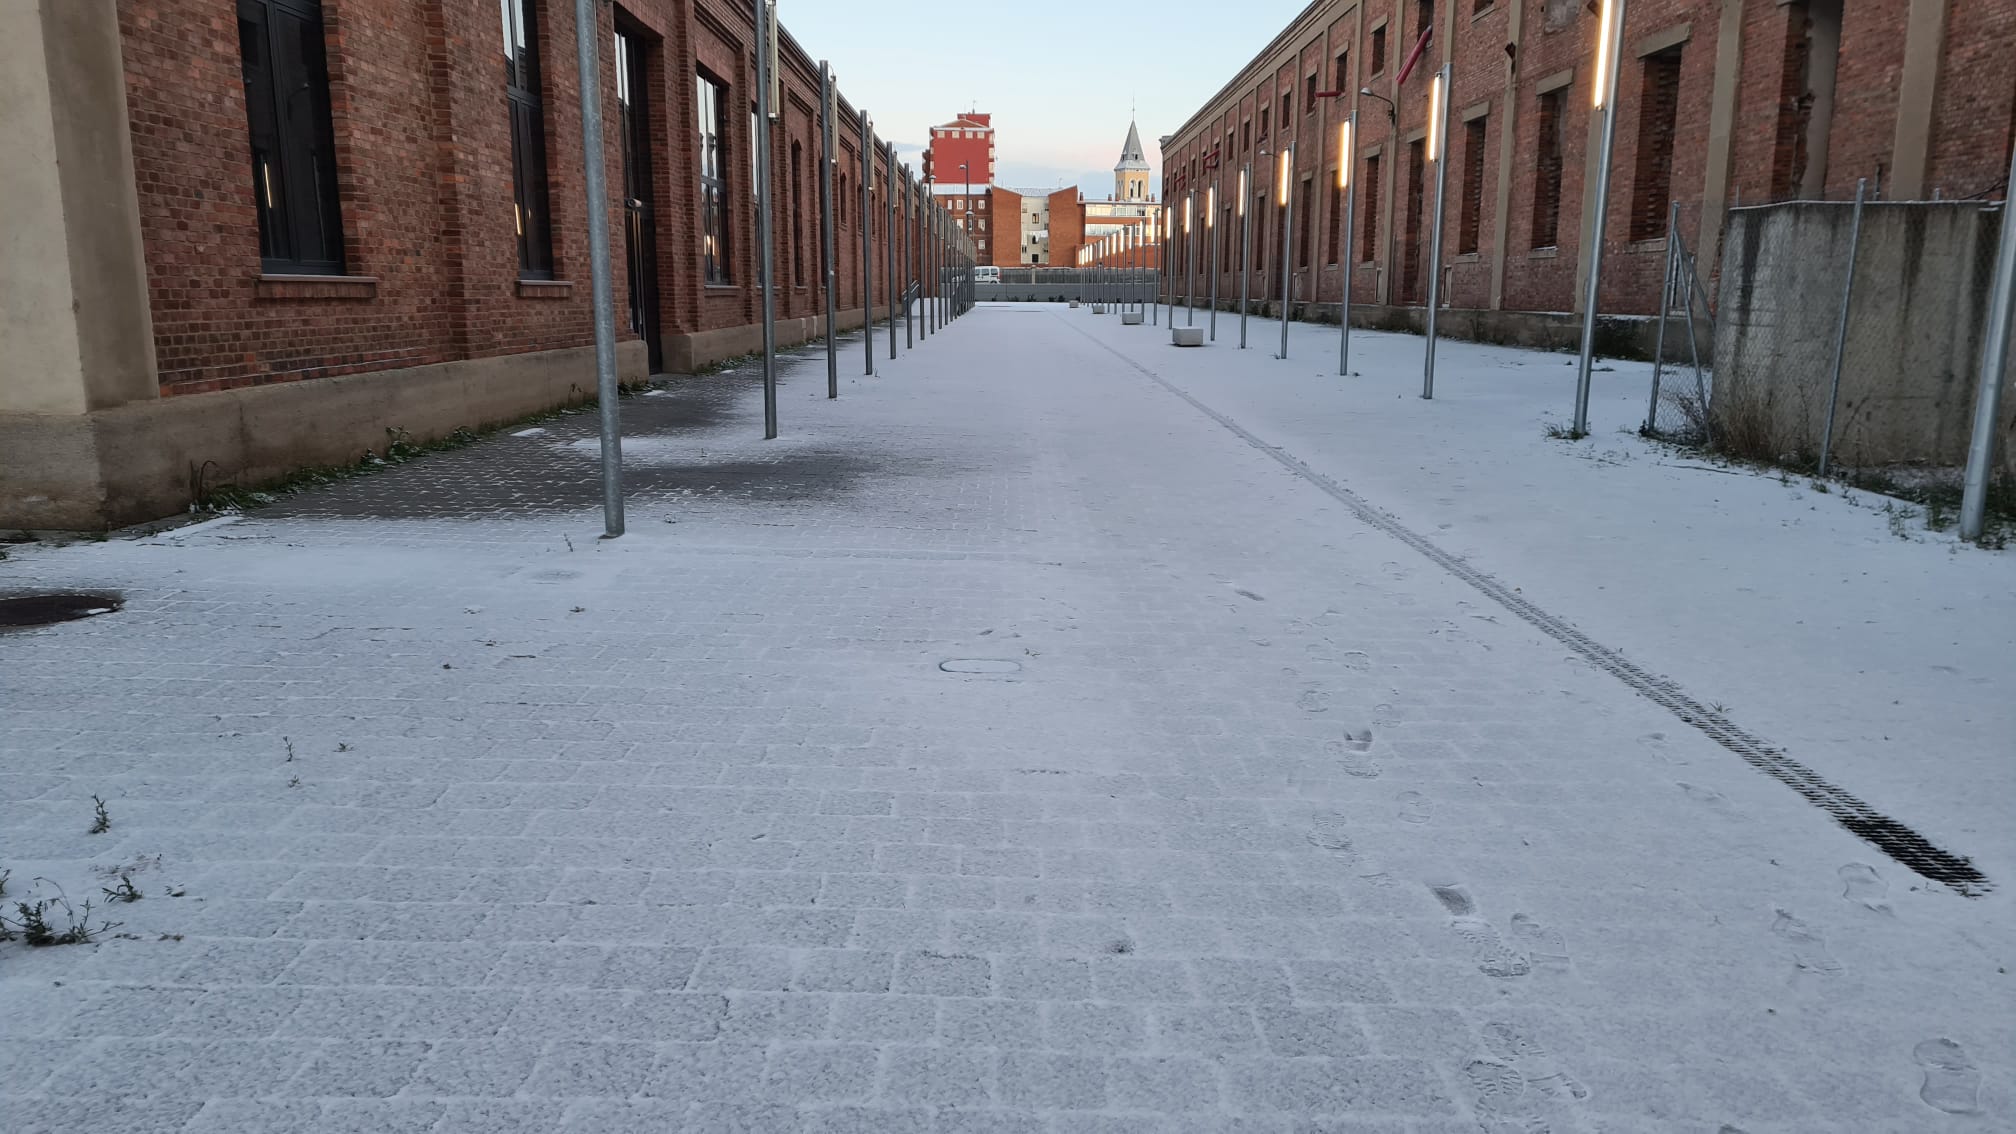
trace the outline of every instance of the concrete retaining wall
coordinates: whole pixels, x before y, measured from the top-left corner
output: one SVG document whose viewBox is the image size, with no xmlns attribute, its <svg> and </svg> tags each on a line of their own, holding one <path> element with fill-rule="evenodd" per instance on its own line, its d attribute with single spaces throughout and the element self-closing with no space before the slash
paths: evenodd
<svg viewBox="0 0 2016 1134">
<path fill-rule="evenodd" d="M 1833 456 L 1846 467 L 1917 465 L 1946 468 L 1963 465 L 1970 435 L 1988 288 L 2002 211 L 1977 203 L 1900 202 L 1865 205 L 1836 415 Z M 1820 452 L 1850 239 L 1851 203 L 1799 202 L 1733 210 L 1727 231 L 1718 311 L 1712 408 L 1719 435 L 1733 450 L 1761 458 L 1811 459 Z M 2016 400 L 2005 399 L 1999 458 L 2003 476 L 2016 475 Z"/>
</svg>

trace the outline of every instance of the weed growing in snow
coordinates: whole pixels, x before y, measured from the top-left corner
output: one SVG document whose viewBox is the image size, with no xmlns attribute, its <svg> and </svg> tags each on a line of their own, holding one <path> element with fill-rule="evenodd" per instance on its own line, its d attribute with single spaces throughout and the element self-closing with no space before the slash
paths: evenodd
<svg viewBox="0 0 2016 1134">
<path fill-rule="evenodd" d="M 93 905 L 87 900 L 79 910 L 71 907 L 59 886 L 38 878 L 37 883 L 47 884 L 56 891 L 55 897 L 15 903 L 15 918 L 0 917 L 0 940 L 13 940 L 18 937 L 31 947 L 88 943 L 100 935 L 118 927 L 123 923 L 103 922 L 91 925 Z"/>
<path fill-rule="evenodd" d="M 88 833 L 93 834 L 101 834 L 109 831 L 111 823 L 104 801 L 95 795 L 93 797 L 95 812 L 93 823 Z"/>
<path fill-rule="evenodd" d="M 108 902 L 115 901 L 129 903 L 140 900 L 144 895 L 133 885 L 130 875 L 121 873 L 118 886 L 101 888 Z"/>
</svg>

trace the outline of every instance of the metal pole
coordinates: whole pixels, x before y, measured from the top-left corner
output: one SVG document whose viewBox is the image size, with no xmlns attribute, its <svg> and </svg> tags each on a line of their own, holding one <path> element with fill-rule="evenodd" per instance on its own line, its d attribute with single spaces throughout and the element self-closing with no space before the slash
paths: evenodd
<svg viewBox="0 0 2016 1134">
<path fill-rule="evenodd" d="M 1817 475 L 1826 477 L 1830 464 L 1831 450 L 1851 304 L 1862 214 L 1867 190 L 1867 178 L 1860 178 L 1851 220 L 1848 250 L 1831 372 L 1829 395 Z"/>
<path fill-rule="evenodd" d="M 1166 258 L 1166 238 L 1162 235 L 1163 221 L 1159 216 L 1154 218 L 1156 226 L 1154 233 L 1156 249 L 1152 278 L 1149 282 L 1153 289 L 1153 303 L 1150 309 L 1150 326 L 1159 326 L 1164 280 L 1163 274 Z"/>
<path fill-rule="evenodd" d="M 894 335 L 897 307 L 901 302 L 897 281 L 897 246 L 895 226 L 895 203 L 901 189 L 893 142 L 884 142 L 883 151 L 885 162 L 887 189 L 884 195 L 885 211 L 884 241 L 885 245 L 884 270 L 887 294 L 889 298 L 889 359 L 894 360 L 897 356 L 897 343 Z"/>
<path fill-rule="evenodd" d="M 1987 493 L 1993 465 L 1996 434 L 2000 424 L 1999 403 L 2008 363 L 2013 298 L 2016 294 L 2016 217 L 2010 203 L 2016 199 L 2016 181 L 2005 182 L 2005 197 L 2000 210 L 2001 226 L 1990 292 L 1977 388 L 1976 408 L 1965 475 L 1959 527 L 1962 538 L 1978 541 L 1984 533 Z M 2012 159 L 2012 171 L 2016 171 L 2016 159 Z"/>
<path fill-rule="evenodd" d="M 603 538 L 615 538 L 624 534 L 625 524 L 621 485 L 621 437 L 618 376 L 616 366 L 613 297 L 609 256 L 610 241 L 607 209 L 606 162 L 600 106 L 599 31 L 577 36 L 577 66 L 584 141 L 584 183 L 587 211 L 605 532 Z M 576 28 L 599 28 L 595 0 L 575 0 Z"/>
<path fill-rule="evenodd" d="M 827 62 L 821 61 L 821 133 L 823 146 L 821 176 L 821 235 L 823 266 L 825 323 L 829 399 L 838 399 L 838 381 L 836 300 L 837 264 L 834 226 L 833 171 L 837 162 L 836 129 L 833 99 L 833 74 Z"/>
<path fill-rule="evenodd" d="M 921 180 L 913 188 L 915 243 L 912 273 L 916 279 L 918 336 L 920 341 L 929 337 L 931 314 L 930 310 L 931 298 L 926 282 L 930 277 L 929 227 L 931 212 L 928 196 L 929 183 Z"/>
<path fill-rule="evenodd" d="M 1610 61 L 1607 75 L 1602 80 L 1604 84 L 1598 173 L 1589 252 L 1589 265 L 1584 297 L 1584 315 L 1580 346 L 1575 407 L 1571 432 L 1577 438 L 1588 433 L 1588 409 L 1603 249 L 1606 231 L 1616 113 L 1617 76 L 1620 69 L 1626 0 L 1602 0 L 1610 14 L 1608 42 L 1599 46 Z"/>
<path fill-rule="evenodd" d="M 1241 264 L 1239 334 L 1239 349 L 1247 348 L 1247 324 L 1250 295 L 1252 213 L 1251 190 L 1253 166 L 1249 160 L 1245 165 L 1240 187 L 1241 247 Z"/>
<path fill-rule="evenodd" d="M 870 120 L 866 110 L 859 111 L 859 150 L 862 166 L 859 182 L 860 207 L 859 216 L 863 285 L 863 324 L 866 374 L 874 375 L 873 272 L 871 226 L 872 213 L 871 198 L 871 184 L 873 176 L 873 152 L 870 147 Z"/>
<path fill-rule="evenodd" d="M 904 191 L 903 196 L 903 263 L 904 269 L 903 292 L 903 307 L 906 349 L 914 349 L 915 342 L 911 310 L 911 289 L 915 276 L 915 265 L 912 232 L 914 221 L 914 193 L 910 171 L 906 164 L 903 174 Z"/>
<path fill-rule="evenodd" d="M 1208 253 L 1209 299 L 1208 338 L 1215 343 L 1215 332 L 1218 296 L 1218 250 L 1219 238 L 1215 231 L 1215 218 L 1217 211 L 1217 186 L 1208 197 L 1205 230 L 1205 237 L 1210 246 Z"/>
<path fill-rule="evenodd" d="M 1277 357 L 1284 360 L 1288 358 L 1288 341 L 1291 301 L 1293 253 L 1293 198 L 1295 166 L 1294 161 L 1295 145 L 1290 141 L 1283 152 L 1284 161 L 1282 166 L 1283 180 L 1279 193 L 1282 215 L 1281 281 L 1280 352 Z"/>
<path fill-rule="evenodd" d="M 778 437 L 775 335 L 774 251 L 772 246 L 771 123 L 771 86 L 769 70 L 769 24 L 774 15 L 770 10 L 772 0 L 756 0 L 754 6 L 755 18 L 757 109 L 756 139 L 756 233 L 759 255 L 759 275 L 762 327 L 765 440 Z"/>
<path fill-rule="evenodd" d="M 1435 213 L 1432 222 L 1425 336 L 1424 380 L 1422 398 L 1431 399 L 1433 394 L 1441 284 L 1443 235 L 1446 215 L 1446 179 L 1450 144 L 1448 134 L 1449 105 L 1452 100 L 1451 82 L 1452 65 L 1445 63 L 1438 74 L 1438 105 L 1434 110 L 1438 120 L 1429 127 L 1438 132 L 1433 156 L 1436 166 L 1436 190 Z"/>
<path fill-rule="evenodd" d="M 1339 375 L 1348 376 L 1351 298 L 1354 267 L 1351 240 L 1354 222 L 1356 181 L 1355 172 L 1355 153 L 1358 135 L 1358 113 L 1355 109 L 1350 112 L 1347 130 L 1349 145 L 1340 149 L 1339 160 L 1345 187 L 1342 229 L 1339 238 L 1342 246 L 1339 252 L 1341 263 L 1340 334 Z"/>
<path fill-rule="evenodd" d="M 1194 311 L 1196 259 L 1192 225 L 1195 208 L 1195 191 L 1191 190 L 1186 196 L 1184 218 L 1184 254 L 1186 262 L 1186 326 L 1194 326 Z"/>
<path fill-rule="evenodd" d="M 1655 354 L 1647 416 L 1641 432 L 1649 436 L 1656 433 L 1657 410 L 1663 374 L 1663 346 L 1676 276 L 1677 230 L 1680 204 L 1676 199 L 1670 203 L 1665 267 L 1659 311 L 1659 320 L 1655 335 Z"/>
</svg>

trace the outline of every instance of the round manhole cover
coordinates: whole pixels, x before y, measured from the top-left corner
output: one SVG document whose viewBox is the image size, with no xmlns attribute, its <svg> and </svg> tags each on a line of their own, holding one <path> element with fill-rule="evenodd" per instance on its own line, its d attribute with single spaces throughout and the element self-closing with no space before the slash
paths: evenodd
<svg viewBox="0 0 2016 1134">
<path fill-rule="evenodd" d="M 939 668 L 943 671 L 951 673 L 982 674 L 1006 674 L 1019 672 L 1022 668 L 1020 663 L 1012 660 L 998 659 L 950 659 L 941 662 Z"/>
<path fill-rule="evenodd" d="M 39 627 L 117 611 L 124 605 L 117 595 L 77 593 L 0 597 L 0 629 Z"/>
</svg>

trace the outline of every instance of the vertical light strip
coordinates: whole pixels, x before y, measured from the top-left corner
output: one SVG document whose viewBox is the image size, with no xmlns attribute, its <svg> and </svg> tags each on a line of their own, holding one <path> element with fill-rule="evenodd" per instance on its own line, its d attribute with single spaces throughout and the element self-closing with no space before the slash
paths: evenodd
<svg viewBox="0 0 2016 1134">
<path fill-rule="evenodd" d="M 1192 216 L 1194 197 L 1194 190 L 1185 196 L 1183 215 L 1183 232 L 1186 236 L 1192 231 Z"/>
<path fill-rule="evenodd" d="M 1426 159 L 1431 162 L 1439 160 L 1441 144 L 1440 130 L 1441 124 L 1441 102 L 1443 95 L 1441 87 L 1441 74 L 1431 77 L 1429 110 L 1427 126 L 1427 146 Z"/>
<path fill-rule="evenodd" d="M 1609 93 L 1609 73 L 1615 62 L 1610 58 L 1611 33 L 1611 23 L 1613 19 L 1613 0 L 1600 0 L 1599 28 L 1597 34 L 1597 53 L 1592 86 L 1592 106 L 1597 109 L 1604 109 Z"/>
<path fill-rule="evenodd" d="M 1242 218 L 1246 215 L 1246 199 L 1249 195 L 1247 183 L 1248 171 L 1243 166 L 1239 173 L 1237 196 L 1237 215 Z"/>
<path fill-rule="evenodd" d="M 1214 185 L 1207 189 L 1207 202 L 1204 219 L 1206 230 L 1213 229 L 1216 210 L 1216 186 Z"/>
<path fill-rule="evenodd" d="M 1339 153 L 1337 185 L 1340 190 L 1348 187 L 1351 167 L 1353 162 L 1351 123 L 1348 119 L 1340 123 L 1339 130 L 1338 155 Z"/>
<path fill-rule="evenodd" d="M 1277 205 L 1285 207 L 1287 203 L 1288 186 L 1289 186 L 1291 151 L 1285 148 L 1280 153 L 1277 165 Z"/>
</svg>

